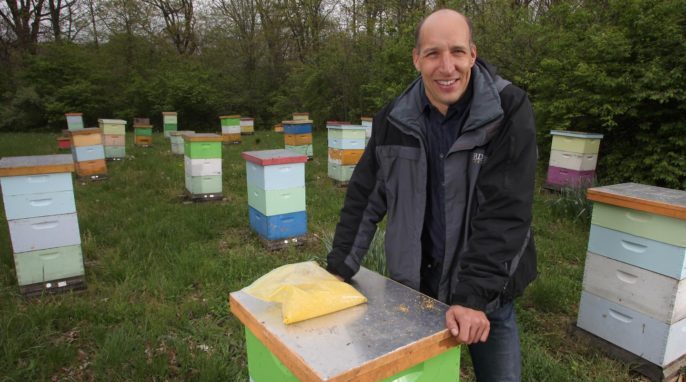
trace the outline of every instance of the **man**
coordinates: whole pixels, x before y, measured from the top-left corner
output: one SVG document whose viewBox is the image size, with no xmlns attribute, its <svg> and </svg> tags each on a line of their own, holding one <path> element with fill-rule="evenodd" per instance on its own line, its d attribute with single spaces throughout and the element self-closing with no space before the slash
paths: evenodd
<svg viewBox="0 0 686 382">
<path fill-rule="evenodd" d="M 536 255 L 530 228 L 537 151 L 533 112 L 525 92 L 496 75 L 491 67 L 478 59 L 468 19 L 455 11 L 444 9 L 432 13 L 417 26 L 413 63 L 421 75 L 396 99 L 382 109 L 374 118 L 372 137 L 350 181 L 327 265 L 329 271 L 347 281 L 357 272 L 376 230 L 377 223 L 387 214 L 385 245 L 388 272 L 391 278 L 451 305 L 446 314 L 446 326 L 459 342 L 469 345 L 477 379 L 481 381 L 520 381 L 521 360 L 518 332 L 515 321 L 513 301 L 536 276 Z"/>
</svg>

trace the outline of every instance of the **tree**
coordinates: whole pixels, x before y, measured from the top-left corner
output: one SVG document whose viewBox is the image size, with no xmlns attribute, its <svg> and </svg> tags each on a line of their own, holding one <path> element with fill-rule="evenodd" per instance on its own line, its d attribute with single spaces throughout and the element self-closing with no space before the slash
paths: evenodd
<svg viewBox="0 0 686 382">
<path fill-rule="evenodd" d="M 44 16 L 44 6 L 45 0 L 6 0 L 0 10 L 0 16 L 8 31 L 10 31 L 14 40 L 12 44 L 15 48 L 21 52 L 35 53 L 42 19 Z"/>
</svg>

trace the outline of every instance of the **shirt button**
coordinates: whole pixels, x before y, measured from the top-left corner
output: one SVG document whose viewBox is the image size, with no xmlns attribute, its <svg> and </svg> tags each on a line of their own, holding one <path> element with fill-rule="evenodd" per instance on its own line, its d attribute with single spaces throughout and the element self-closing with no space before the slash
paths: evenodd
<svg viewBox="0 0 686 382">
<path fill-rule="evenodd" d="M 444 156 L 441 152 L 441 154 L 439 154 L 439 156 L 442 160 L 444 157 Z"/>
</svg>

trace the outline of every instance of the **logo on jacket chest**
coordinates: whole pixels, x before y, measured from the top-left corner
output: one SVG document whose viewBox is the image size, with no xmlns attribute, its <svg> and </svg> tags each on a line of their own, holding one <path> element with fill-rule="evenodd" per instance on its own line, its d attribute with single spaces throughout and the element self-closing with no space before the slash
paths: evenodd
<svg viewBox="0 0 686 382">
<path fill-rule="evenodd" d="M 473 153 L 472 154 L 472 162 L 477 165 L 481 165 L 485 163 L 487 161 L 488 157 L 482 152 L 475 152 Z"/>
</svg>

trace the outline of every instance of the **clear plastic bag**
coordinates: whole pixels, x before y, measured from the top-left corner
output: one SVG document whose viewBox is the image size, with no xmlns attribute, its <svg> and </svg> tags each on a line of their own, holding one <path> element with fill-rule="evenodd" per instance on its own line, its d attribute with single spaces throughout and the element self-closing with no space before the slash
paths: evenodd
<svg viewBox="0 0 686 382">
<path fill-rule="evenodd" d="M 339 311 L 368 301 L 363 295 L 350 285 L 341 281 L 313 261 L 299 263 L 289 264 L 277 268 L 264 275 L 248 286 L 243 289 L 245 293 L 261 300 L 281 303 L 283 320 L 284 324 L 289 324 Z"/>
</svg>

